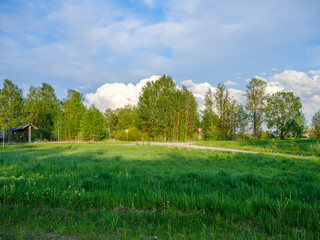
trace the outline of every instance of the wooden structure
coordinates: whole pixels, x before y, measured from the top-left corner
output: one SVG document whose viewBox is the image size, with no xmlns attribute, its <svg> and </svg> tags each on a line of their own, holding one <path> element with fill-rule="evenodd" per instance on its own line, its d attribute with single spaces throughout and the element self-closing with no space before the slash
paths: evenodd
<svg viewBox="0 0 320 240">
<path fill-rule="evenodd" d="M 15 127 L 10 129 L 10 131 L 13 135 L 24 132 L 28 131 L 28 142 L 31 143 L 31 133 L 32 129 L 33 129 L 37 130 L 38 128 L 32 124 L 30 123 L 27 124 L 22 126 Z"/>
</svg>

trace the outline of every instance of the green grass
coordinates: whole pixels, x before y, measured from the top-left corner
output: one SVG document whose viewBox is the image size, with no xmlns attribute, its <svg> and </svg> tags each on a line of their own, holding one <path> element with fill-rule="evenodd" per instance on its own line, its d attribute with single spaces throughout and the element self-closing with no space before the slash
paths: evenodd
<svg viewBox="0 0 320 240">
<path fill-rule="evenodd" d="M 249 140 L 247 141 L 204 141 L 197 145 L 216 147 L 229 148 L 234 149 L 247 150 L 261 152 L 267 152 L 292 154 L 297 155 L 316 156 L 320 156 L 320 140 L 254 140 Z"/>
<path fill-rule="evenodd" d="M 162 146 L 139 145 L 127 146 L 89 143 L 44 144 L 18 145 L 0 151 L 0 239 L 271 239 L 320 239 L 320 163 L 318 158 L 307 158 L 303 159 L 259 154 L 249 154 L 170 148 Z"/>
</svg>

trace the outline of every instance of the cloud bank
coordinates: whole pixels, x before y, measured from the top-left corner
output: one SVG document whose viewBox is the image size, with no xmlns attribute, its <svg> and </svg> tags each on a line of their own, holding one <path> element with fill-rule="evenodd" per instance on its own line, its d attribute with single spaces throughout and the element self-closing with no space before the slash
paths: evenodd
<svg viewBox="0 0 320 240">
<path fill-rule="evenodd" d="M 88 103 L 94 105 L 103 112 L 108 108 L 114 109 L 122 107 L 129 104 L 131 105 L 135 105 L 138 103 L 139 95 L 143 87 L 147 82 L 154 81 L 158 80 L 160 76 L 152 76 L 149 78 L 140 80 L 136 85 L 129 83 L 130 84 L 118 83 L 107 83 L 98 88 L 95 93 L 90 93 L 86 94 L 86 99 Z"/>
<path fill-rule="evenodd" d="M 280 73 L 273 73 L 268 78 L 257 76 L 256 77 L 263 79 L 268 82 L 267 89 L 267 93 L 271 94 L 279 91 L 292 92 L 297 96 L 299 96 L 303 105 L 303 111 L 309 121 L 316 110 L 320 109 L 320 70 L 314 70 L 307 73 L 294 70 L 286 70 Z M 154 76 L 146 79 L 143 79 L 136 84 L 112 83 L 107 83 L 98 88 L 95 93 L 87 93 L 86 98 L 88 104 L 93 104 L 103 112 L 107 108 L 113 109 L 125 106 L 127 104 L 136 105 L 143 86 L 149 81 L 155 81 L 161 76 Z M 210 87 L 213 92 L 216 92 L 216 87 L 207 82 L 197 83 L 190 79 L 182 81 L 179 86 L 185 85 L 194 95 L 199 105 L 200 110 L 204 110 L 204 98 L 205 94 Z M 239 103 L 243 103 L 245 99 L 244 95 L 245 89 L 228 88 L 230 93 Z"/>
</svg>

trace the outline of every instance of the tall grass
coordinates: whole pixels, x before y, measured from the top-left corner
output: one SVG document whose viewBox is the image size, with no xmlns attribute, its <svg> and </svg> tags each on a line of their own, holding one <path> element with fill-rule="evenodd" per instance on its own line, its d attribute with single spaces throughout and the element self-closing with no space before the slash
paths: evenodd
<svg viewBox="0 0 320 240">
<path fill-rule="evenodd" d="M 238 154 L 211 151 L 170 148 L 159 146 L 122 146 L 99 144 L 35 144 L 24 147 L 6 149 L 0 152 L 0 235 L 7 237 L 31 238 L 37 236 L 63 238 L 77 238 L 154 239 L 158 238 L 187 239 L 198 238 L 202 239 L 217 238 L 231 239 L 264 238 L 319 238 L 320 224 L 320 178 L 319 174 L 320 166 L 318 159 L 294 159 L 262 155 Z"/>
<path fill-rule="evenodd" d="M 320 156 L 320 149 L 319 144 L 320 146 L 319 140 L 309 140 L 303 139 L 305 140 L 264 140 L 232 141 L 215 141 L 201 142 L 200 145 L 218 147 L 229 148 L 247 150 L 261 152 L 269 152 L 284 153 L 298 155 L 316 156 Z"/>
<path fill-rule="evenodd" d="M 316 143 L 311 144 L 309 148 L 309 151 L 312 152 L 317 153 L 315 154 L 320 155 L 320 142 L 316 142 Z"/>
</svg>

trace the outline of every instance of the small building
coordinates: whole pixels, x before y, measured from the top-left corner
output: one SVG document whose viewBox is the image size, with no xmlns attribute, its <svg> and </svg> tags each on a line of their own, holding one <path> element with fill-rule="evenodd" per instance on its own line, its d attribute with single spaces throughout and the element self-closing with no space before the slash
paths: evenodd
<svg viewBox="0 0 320 240">
<path fill-rule="evenodd" d="M 11 130 L 9 130 L 12 135 L 21 134 L 23 132 L 27 132 L 28 130 L 28 142 L 31 143 L 31 133 L 32 129 L 33 129 L 37 130 L 38 128 L 32 124 L 30 123 L 29 123 L 25 125 L 12 128 L 9 129 Z"/>
</svg>

